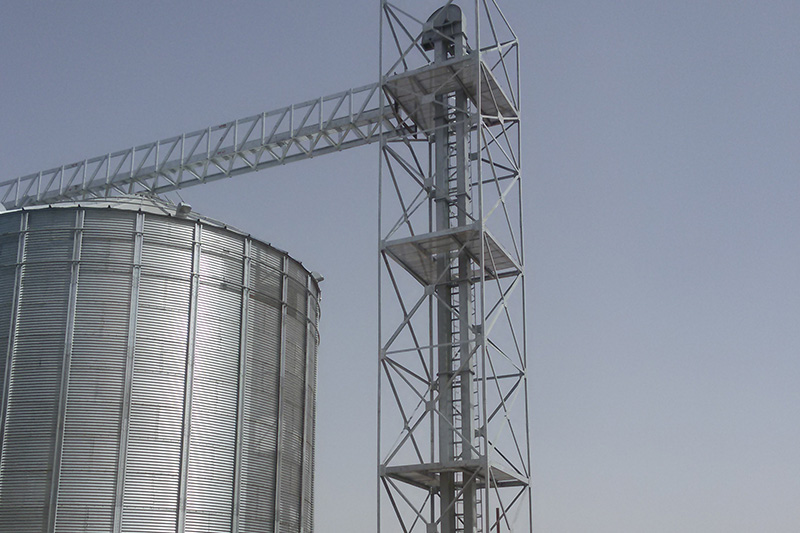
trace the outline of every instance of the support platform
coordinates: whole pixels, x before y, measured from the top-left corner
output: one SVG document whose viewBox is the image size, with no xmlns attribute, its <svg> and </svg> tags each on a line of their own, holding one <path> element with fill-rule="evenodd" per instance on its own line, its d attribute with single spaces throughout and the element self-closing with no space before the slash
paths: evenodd
<svg viewBox="0 0 800 533">
<path fill-rule="evenodd" d="M 464 484 L 474 477 L 477 488 L 482 489 L 486 487 L 486 464 L 481 460 L 476 459 L 466 461 L 460 460 L 451 464 L 433 463 L 385 467 L 381 473 L 384 476 L 425 489 L 437 489 L 440 485 L 440 477 L 442 473 L 459 472 L 464 475 L 454 483 L 456 488 L 463 488 Z M 519 474 L 508 470 L 495 463 L 489 463 L 490 486 L 502 488 L 509 487 L 526 487 L 530 480 Z"/>
<path fill-rule="evenodd" d="M 384 84 L 384 89 L 404 110 L 422 131 L 431 131 L 434 127 L 434 118 L 437 112 L 434 97 L 462 89 L 473 104 L 477 106 L 480 99 L 480 114 L 487 126 L 493 126 L 512 120 L 518 120 L 519 114 L 516 107 L 503 90 L 492 72 L 484 62 L 478 60 L 477 55 L 467 55 L 432 64 L 418 69 L 405 72 L 387 79 Z M 477 69 L 480 64 L 481 81 L 478 83 Z"/>
<path fill-rule="evenodd" d="M 443 258 L 455 258 L 463 249 L 472 260 L 473 266 L 469 281 L 479 279 L 481 274 L 480 264 L 484 265 L 485 279 L 496 279 L 519 274 L 522 268 L 488 230 L 480 230 L 480 224 L 476 223 L 470 226 L 464 226 L 383 242 L 382 249 L 423 285 L 435 285 L 440 283 L 437 267 L 437 261 Z M 481 258 L 481 235 L 483 235 L 485 257 Z M 451 277 L 450 283 L 458 282 L 463 280 Z"/>
</svg>

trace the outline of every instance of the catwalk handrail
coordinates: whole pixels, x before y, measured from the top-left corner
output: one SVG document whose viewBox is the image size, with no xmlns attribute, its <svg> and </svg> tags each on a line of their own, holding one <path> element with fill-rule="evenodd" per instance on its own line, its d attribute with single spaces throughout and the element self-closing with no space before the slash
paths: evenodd
<svg viewBox="0 0 800 533">
<path fill-rule="evenodd" d="M 380 125 L 384 121 L 384 134 L 393 135 L 395 128 L 390 106 L 380 107 L 379 84 L 372 84 L 184 134 L 91 158 L 43 171 L 0 182 L 0 201 L 7 210 L 32 205 L 128 194 L 158 194 L 316 156 L 378 141 Z"/>
</svg>

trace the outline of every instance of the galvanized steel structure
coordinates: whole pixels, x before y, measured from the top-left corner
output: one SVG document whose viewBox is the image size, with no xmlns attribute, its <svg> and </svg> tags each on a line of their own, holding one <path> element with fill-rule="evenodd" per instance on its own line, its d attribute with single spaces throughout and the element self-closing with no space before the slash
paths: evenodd
<svg viewBox="0 0 800 533">
<path fill-rule="evenodd" d="M 380 82 L 374 84 L 1 182 L 0 201 L 8 209 L 67 200 L 79 201 L 123 194 L 154 195 L 369 143 L 379 142 L 379 253 L 378 530 L 429 533 L 532 531 L 521 173 L 521 120 L 518 39 L 497 0 L 475 0 L 464 12 L 450 1 L 428 18 L 414 0 L 380 1 Z M 300 492 L 256 488 L 245 479 L 246 427 L 266 428 L 248 415 L 247 396 L 219 396 L 219 405 L 191 385 L 202 377 L 216 384 L 223 376 L 207 365 L 202 336 L 219 339 L 223 332 L 199 327 L 208 317 L 209 279 L 227 299 L 218 309 L 241 314 L 243 337 L 226 337 L 231 358 L 238 352 L 239 375 L 230 366 L 227 376 L 248 384 L 249 349 L 259 339 L 249 337 L 263 290 L 253 285 L 265 275 L 256 256 L 257 242 L 245 237 L 221 249 L 241 260 L 232 273 L 204 275 L 220 230 L 184 220 L 174 226 L 184 245 L 176 251 L 181 261 L 163 260 L 165 276 L 180 264 L 184 295 L 162 281 L 167 299 L 158 299 L 156 285 L 149 297 L 167 319 L 160 334 L 184 336 L 184 363 L 172 359 L 161 389 L 169 399 L 184 385 L 169 420 L 183 420 L 180 431 L 171 427 L 173 469 L 146 475 L 143 465 L 127 466 L 136 456 L 115 455 L 103 472 L 115 492 L 101 504 L 112 509 L 115 531 L 125 527 L 126 508 L 145 510 L 147 498 L 172 502 L 146 512 L 167 524 L 174 515 L 178 528 L 232 522 L 231 531 L 251 531 L 245 508 L 268 520 L 270 509 L 278 509 L 278 519 L 259 531 L 309 531 L 311 472 L 302 472 Z M 57 262 L 66 280 L 58 293 L 63 305 L 50 321 L 62 333 L 52 339 L 51 381 L 52 394 L 41 416 L 57 422 L 54 442 L 42 441 L 39 463 L 70 480 L 70 463 L 62 458 L 69 434 L 71 371 L 74 336 L 82 331 L 86 284 L 75 283 L 87 275 L 82 244 L 92 233 L 82 225 L 96 216 L 88 209 L 74 209 L 76 219 L 58 231 L 67 236 Z M 303 468 L 310 468 L 308 436 L 314 433 L 308 393 L 288 392 L 305 368 L 307 384 L 314 383 L 310 368 L 316 351 L 316 286 L 304 271 L 285 255 L 267 271 L 281 280 L 281 293 L 270 293 L 272 309 L 280 308 L 280 369 L 276 384 L 280 410 L 277 435 L 263 437 L 279 445 L 288 437 L 283 416 L 294 416 L 303 405 Z M 16 211 L 5 230 L 3 298 L 14 304 L 0 316 L 0 332 L 10 331 L 4 403 L 14 400 L 16 353 L 32 341 L 15 326 L 27 311 L 24 280 L 33 288 L 34 264 L 23 266 L 30 243 L 37 242 L 28 225 L 38 211 Z M 116 348 L 129 359 L 140 350 L 151 350 L 159 369 L 158 349 L 136 333 L 145 326 L 130 322 L 140 308 L 142 284 L 149 272 L 143 260 L 149 238 L 158 243 L 157 224 L 144 214 L 125 243 L 130 275 L 105 283 L 128 285 L 129 310 L 116 327 L 125 345 Z M 217 478 L 192 476 L 218 457 L 202 446 L 211 443 L 218 424 L 202 413 L 234 412 L 235 428 L 219 438 L 234 448 L 218 456 L 225 464 Z M 60 491 L 44 469 L 37 478 L 37 505 L 58 528 Z M 109 383 L 124 383 L 132 397 L 111 395 L 121 404 L 123 422 L 136 404 L 135 374 L 119 360 Z M 292 372 L 287 353 L 301 349 L 286 346 L 293 318 L 299 336 L 306 327 L 305 365 Z M 274 469 L 258 475 L 283 483 L 287 460 L 279 454 Z M 292 279 L 305 286 L 307 302 L 294 301 Z M 298 494 L 304 495 L 299 516 L 283 507 Z M 170 477 L 170 491 L 163 492 L 149 475 Z M 3 474 L 4 465 L 14 465 L 4 454 L 0 474 L 14 484 L 21 474 Z M 167 302 L 179 302 L 183 318 L 173 320 Z M 5 446 L 22 446 L 21 436 L 3 435 Z M 66 517 L 84 508 L 77 496 Z M 0 506 L 0 527 L 13 510 Z M 98 377 L 96 387 L 121 392 Z M 264 507 L 245 492 L 260 491 Z M 221 505 L 230 497 L 234 507 L 231 515 Z M 118 437 L 135 443 L 136 432 Z M 14 422 L 4 410 L 3 428 Z M 18 454 L 18 465 L 34 464 Z M 138 320 L 156 332 L 159 325 Z M 106 342 L 103 336 L 91 336 L 91 342 Z M 266 391 L 253 382 L 254 394 Z M 127 499 L 128 489 L 140 499 Z"/>
<path fill-rule="evenodd" d="M 464 12 L 450 1 L 425 20 L 412 15 L 415 2 L 381 0 L 381 105 L 387 104 L 395 111 L 398 125 L 381 136 L 380 201 L 380 287 L 379 496 L 379 531 L 429 533 L 531 531 L 530 448 L 527 405 L 527 379 L 521 179 L 521 129 L 518 39 L 495 0 L 477 0 Z"/>
<path fill-rule="evenodd" d="M 12 532 L 253 532 L 276 531 L 308 532 L 312 531 L 315 386 L 319 292 L 316 279 L 285 252 L 180 207 L 140 197 L 10 211 L 0 215 L 0 429 L 0 530 Z"/>
</svg>

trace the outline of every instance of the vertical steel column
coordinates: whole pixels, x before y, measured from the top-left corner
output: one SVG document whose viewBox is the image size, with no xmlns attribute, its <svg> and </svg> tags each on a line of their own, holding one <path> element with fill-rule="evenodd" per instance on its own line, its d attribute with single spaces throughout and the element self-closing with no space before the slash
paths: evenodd
<svg viewBox="0 0 800 533">
<path fill-rule="evenodd" d="M 472 310 L 471 259 L 463 249 L 455 258 L 446 253 L 438 260 L 437 271 L 436 304 L 438 357 L 439 425 L 439 459 L 445 468 L 456 460 L 471 460 L 474 434 L 473 421 L 474 374 L 472 368 L 470 338 L 472 327 Z M 437 231 L 466 226 L 470 223 L 469 140 L 467 97 L 462 89 L 449 94 L 435 95 L 434 163 L 435 199 L 435 227 Z M 468 481 L 466 473 L 459 474 L 465 484 L 458 495 L 456 472 L 444 471 L 440 474 L 440 496 L 441 530 L 446 533 L 461 530 L 471 533 L 475 530 L 476 504 L 476 489 L 474 481 Z M 434 48 L 434 63 L 443 62 L 452 57 L 463 57 L 466 52 L 466 44 L 461 21 L 447 21 L 445 17 L 449 9 L 443 8 L 435 17 L 431 31 Z M 458 406 L 454 397 L 454 389 L 458 389 Z M 460 505 L 463 513 L 459 518 L 456 511 Z M 452 260 L 456 260 L 456 269 L 451 268 Z M 454 322 L 458 324 L 457 332 L 453 328 Z"/>
<path fill-rule="evenodd" d="M 454 458 L 454 433 L 455 426 L 453 406 L 453 343 L 452 312 L 453 296 L 451 292 L 450 258 L 448 253 L 437 260 L 438 284 L 435 289 L 436 299 L 436 324 L 438 352 L 438 400 L 439 460 L 443 466 L 451 464 Z M 448 95 L 436 95 L 435 100 L 434 166 L 435 202 L 435 230 L 444 230 L 450 228 L 449 158 L 450 124 L 448 117 Z M 441 527 L 443 532 L 454 532 L 456 519 L 455 514 L 456 499 L 455 474 L 452 470 L 440 473 L 440 499 Z M 440 38 L 435 41 L 434 55 L 437 62 L 446 61 L 450 42 Z"/>
<path fill-rule="evenodd" d="M 59 492 L 63 443 L 70 376 L 75 316 L 77 298 L 83 228 L 85 210 L 77 210 L 75 214 L 75 226 L 73 230 L 73 249 L 72 253 L 69 295 L 63 356 L 62 360 L 59 404 L 56 425 L 53 458 L 51 475 L 52 481 L 49 498 L 48 523 L 46 531 L 50 532 L 55 530 L 58 499 Z"/>
<path fill-rule="evenodd" d="M 376 507 L 376 533 L 381 533 L 382 469 L 381 445 L 382 417 L 382 373 L 383 361 L 385 356 L 382 345 L 382 329 L 383 325 L 382 314 L 382 258 L 380 253 L 377 253 L 377 332 L 376 339 L 378 358 L 378 362 L 376 366 L 377 392 L 375 447 L 376 455 L 375 487 Z M 382 211 L 383 173 L 383 164 L 385 136 L 385 120 L 380 120 L 378 128 L 379 149 L 377 153 L 378 177 L 377 234 L 377 249 L 381 251 L 381 241 L 383 237 Z M 383 20 L 386 0 L 380 0 L 380 7 L 378 17 L 379 38 L 378 45 L 378 78 L 380 86 L 379 93 L 379 105 L 381 109 L 385 108 L 387 99 L 382 87 L 384 80 L 383 51 L 384 29 Z M 2 427 L 0 427 L 0 436 L 2 436 Z"/>
<path fill-rule="evenodd" d="M 478 89 L 475 95 L 475 104 L 478 118 L 476 163 L 475 167 L 478 199 L 477 217 L 481 238 L 479 261 L 480 272 L 477 290 L 478 290 L 479 306 L 476 312 L 479 329 L 479 346 L 476 353 L 478 370 L 481 376 L 479 393 L 480 399 L 480 420 L 482 452 L 482 466 L 484 473 L 484 484 L 482 508 L 483 520 L 482 531 L 491 532 L 492 476 L 490 466 L 491 444 L 489 440 L 489 400 L 487 389 L 489 378 L 486 323 L 486 267 L 487 262 L 485 233 L 486 229 L 486 218 L 484 198 L 483 158 L 491 156 L 486 153 L 484 139 L 486 124 L 483 116 L 482 87 L 484 82 L 482 73 L 481 16 L 480 0 L 475 0 L 474 41 L 477 64 L 475 84 Z"/>
<path fill-rule="evenodd" d="M 141 275 L 144 220 L 145 214 L 139 211 L 136 215 L 135 227 L 133 260 L 131 278 L 131 300 L 129 310 L 129 316 L 124 383 L 124 395 L 122 401 L 123 405 L 120 429 L 120 441 L 115 492 L 114 533 L 121 533 L 122 525 L 127 459 L 127 451 L 130 428 L 131 399 L 136 339 L 139 293 Z"/>
<path fill-rule="evenodd" d="M 461 439 L 461 459 L 467 461 L 474 458 L 473 444 L 474 438 L 474 410 L 475 376 L 473 369 L 475 365 L 472 347 L 473 325 L 473 286 L 471 280 L 471 259 L 465 249 L 459 253 L 458 266 L 458 289 L 459 356 L 458 360 L 461 409 L 460 425 Z M 454 115 L 456 174 L 457 178 L 456 195 L 456 222 L 460 228 L 472 223 L 471 189 L 469 166 L 469 122 L 468 99 L 464 91 L 456 91 L 455 96 L 455 108 Z M 476 527 L 477 503 L 476 485 L 474 479 L 467 479 L 467 473 L 462 473 L 464 484 L 462 495 L 464 512 L 463 517 L 464 524 L 463 531 L 467 533 L 473 533 Z M 460 27 L 455 44 L 455 55 L 459 57 L 465 54 L 465 39 Z"/>
</svg>

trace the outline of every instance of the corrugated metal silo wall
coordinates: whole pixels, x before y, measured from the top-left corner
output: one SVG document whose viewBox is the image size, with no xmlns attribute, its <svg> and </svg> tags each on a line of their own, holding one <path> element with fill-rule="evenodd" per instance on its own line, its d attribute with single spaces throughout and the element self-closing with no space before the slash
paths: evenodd
<svg viewBox="0 0 800 533">
<path fill-rule="evenodd" d="M 288 255 L 247 236 L 202 222 L 130 210 L 89 208 L 44 208 L 0 214 L 0 374 L 3 380 L 0 417 L 0 530 L 18 533 L 133 532 L 268 532 L 277 531 L 310 532 L 313 525 L 313 446 L 319 289 L 307 271 Z"/>
</svg>

